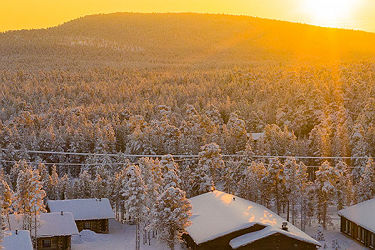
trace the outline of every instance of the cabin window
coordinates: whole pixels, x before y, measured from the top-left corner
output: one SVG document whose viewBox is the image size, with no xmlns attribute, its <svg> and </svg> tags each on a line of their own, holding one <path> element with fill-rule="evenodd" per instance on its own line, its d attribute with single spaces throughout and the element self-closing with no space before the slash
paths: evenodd
<svg viewBox="0 0 375 250">
<path fill-rule="evenodd" d="M 85 221 L 84 224 L 84 229 L 91 229 L 91 226 L 90 221 Z"/>
<path fill-rule="evenodd" d="M 45 248 L 50 248 L 51 246 L 51 239 L 43 239 L 42 242 L 42 247 Z"/>
<path fill-rule="evenodd" d="M 370 234 L 370 248 L 374 248 L 375 246 L 375 234 Z"/>
<path fill-rule="evenodd" d="M 357 228 L 357 240 L 361 240 L 361 229 L 358 225 Z"/>
<path fill-rule="evenodd" d="M 361 234 L 361 242 L 364 243 L 365 241 L 365 230 L 362 228 L 360 228 Z"/>
<path fill-rule="evenodd" d="M 106 230 L 106 222 L 107 221 L 103 220 L 101 222 L 101 228 L 102 232 L 105 232 Z"/>
<path fill-rule="evenodd" d="M 348 220 L 345 220 L 345 233 L 349 234 L 350 236 L 351 234 L 352 223 Z"/>
</svg>

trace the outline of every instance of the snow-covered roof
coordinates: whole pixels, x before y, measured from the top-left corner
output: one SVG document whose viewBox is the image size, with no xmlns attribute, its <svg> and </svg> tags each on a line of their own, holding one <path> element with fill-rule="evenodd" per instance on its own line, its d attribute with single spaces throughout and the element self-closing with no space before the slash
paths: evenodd
<svg viewBox="0 0 375 250">
<path fill-rule="evenodd" d="M 252 233 L 251 237 L 248 235 L 244 235 L 244 238 L 240 238 L 233 242 L 233 245 L 242 244 L 250 239 L 249 243 L 267 236 L 268 230 L 282 233 L 286 236 L 317 245 L 321 244 L 288 222 L 288 231 L 281 230 L 282 224 L 285 220 L 268 209 L 256 203 L 216 190 L 191 198 L 190 200 L 192 207 L 192 215 L 190 219 L 192 223 L 186 230 L 197 245 L 223 236 L 236 231 L 252 227 L 257 224 L 264 225 L 267 229 L 261 232 Z"/>
<path fill-rule="evenodd" d="M 18 230 L 16 235 L 16 231 L 5 231 L 5 236 L 3 240 L 3 242 L 1 242 L 1 246 L 3 246 L 3 250 L 33 250 L 32 242 L 31 241 L 30 232 L 26 230 Z"/>
<path fill-rule="evenodd" d="M 47 203 L 49 208 L 51 212 L 61 212 L 59 211 L 69 212 L 73 213 L 74 219 L 77 220 L 87 220 L 104 219 L 108 219 L 115 218 L 114 214 L 109 201 L 106 197 L 101 199 L 83 199 L 61 200 L 49 200 Z"/>
<path fill-rule="evenodd" d="M 68 212 L 63 212 L 62 215 L 59 211 L 59 213 L 42 213 L 38 215 L 38 221 L 39 227 L 38 225 L 37 233 L 38 237 L 43 237 L 64 236 L 73 235 L 79 233 L 75 222 L 72 213 Z M 14 230 L 18 229 L 19 230 L 23 229 L 23 215 L 21 214 L 16 215 L 12 214 L 10 218 L 11 229 Z"/>
<path fill-rule="evenodd" d="M 339 215 L 344 217 L 362 227 L 374 233 L 375 233 L 375 197 L 374 199 L 368 200 L 357 204 L 346 208 L 338 212 Z"/>
<path fill-rule="evenodd" d="M 253 140 L 255 141 L 260 139 L 260 138 L 264 136 L 264 133 L 250 133 L 252 137 Z"/>
</svg>

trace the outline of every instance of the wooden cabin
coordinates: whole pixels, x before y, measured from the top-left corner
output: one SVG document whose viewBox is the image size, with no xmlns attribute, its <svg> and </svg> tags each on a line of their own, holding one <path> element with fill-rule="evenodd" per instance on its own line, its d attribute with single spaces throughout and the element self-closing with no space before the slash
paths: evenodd
<svg viewBox="0 0 375 250">
<path fill-rule="evenodd" d="M 101 199 L 83 199 L 61 200 L 49 200 L 47 203 L 47 211 L 54 212 L 60 212 L 60 211 L 72 213 L 78 229 L 80 231 L 85 230 L 89 230 L 93 231 L 97 233 L 109 233 L 109 219 L 114 219 L 115 217 L 112 208 L 108 199 L 103 198 Z"/>
<path fill-rule="evenodd" d="M 367 201 L 351 206 L 339 211 L 340 221 L 341 222 L 340 231 L 345 235 L 355 240 L 365 246 L 374 250 L 375 246 L 375 198 Z"/>
<path fill-rule="evenodd" d="M 1 242 L 1 246 L 3 246 L 3 250 L 33 250 L 32 241 L 31 242 L 30 232 L 26 230 L 17 230 L 13 231 L 5 231 L 5 236 L 3 240 L 3 242 Z"/>
<path fill-rule="evenodd" d="M 35 246 L 37 250 L 49 250 L 53 249 L 64 250 L 71 250 L 71 236 L 79 234 L 78 230 L 74 221 L 72 213 L 66 212 L 60 212 L 58 213 L 41 213 L 38 217 L 38 222 L 39 226 L 37 231 L 36 242 L 36 246 Z M 22 229 L 23 223 L 23 214 L 18 215 L 10 215 L 11 229 Z"/>
<path fill-rule="evenodd" d="M 320 243 L 285 220 L 265 207 L 250 201 L 222 192 L 216 190 L 191 198 L 190 200 L 192 207 L 191 225 L 186 228 L 187 234 L 183 235 L 186 244 L 190 249 L 209 250 L 220 249 L 224 250 L 237 249 L 261 249 L 317 249 L 320 245 Z"/>
</svg>

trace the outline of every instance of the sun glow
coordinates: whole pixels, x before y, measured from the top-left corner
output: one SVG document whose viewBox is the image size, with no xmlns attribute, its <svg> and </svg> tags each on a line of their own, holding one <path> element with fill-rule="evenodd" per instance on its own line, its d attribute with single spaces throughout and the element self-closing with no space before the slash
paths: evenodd
<svg viewBox="0 0 375 250">
<path fill-rule="evenodd" d="M 304 0 L 303 8 L 307 13 L 310 17 L 313 23 L 322 26 L 336 27 L 346 23 L 345 22 L 350 18 L 353 13 L 355 7 L 357 7 L 359 0 Z"/>
</svg>

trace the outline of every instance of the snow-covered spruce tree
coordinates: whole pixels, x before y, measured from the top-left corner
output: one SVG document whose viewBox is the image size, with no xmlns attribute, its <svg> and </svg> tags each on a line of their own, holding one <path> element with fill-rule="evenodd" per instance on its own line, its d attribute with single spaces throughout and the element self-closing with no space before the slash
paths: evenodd
<svg viewBox="0 0 375 250">
<path fill-rule="evenodd" d="M 17 184 L 18 176 L 20 172 L 25 170 L 25 169 L 29 168 L 29 166 L 26 162 L 25 160 L 21 160 L 15 164 L 11 167 L 9 176 L 10 184 L 11 185 L 13 190 L 15 190 L 17 186 Z"/>
<path fill-rule="evenodd" d="M 235 154 L 239 151 L 244 150 L 247 140 L 247 133 L 246 128 L 245 121 L 239 118 L 239 116 L 235 113 L 231 113 L 228 121 L 225 127 L 225 144 L 226 152 L 230 154 Z"/>
<path fill-rule="evenodd" d="M 374 167 L 375 169 L 375 165 L 372 160 L 371 158 L 367 163 L 363 173 L 360 178 L 355 188 L 356 192 L 356 200 L 355 198 L 356 203 L 357 203 L 368 200 L 374 198 L 375 194 L 375 172 Z"/>
<path fill-rule="evenodd" d="M 63 174 L 65 175 L 61 178 L 60 179 L 58 185 L 59 196 L 58 198 L 59 200 L 63 200 L 67 199 L 72 198 L 71 189 L 71 182 L 67 174 Z"/>
<path fill-rule="evenodd" d="M 330 218 L 327 212 L 329 205 L 333 204 L 335 196 L 336 190 L 336 184 L 339 177 L 338 173 L 336 169 L 330 165 L 328 161 L 325 161 L 319 168 L 319 169 L 316 173 L 316 178 L 315 182 L 317 190 L 316 189 L 317 201 L 317 215 L 319 223 L 326 229 L 328 221 L 330 223 Z"/>
<path fill-rule="evenodd" d="M 39 213 L 45 211 L 45 206 L 42 200 L 45 198 L 46 194 L 42 188 L 42 184 L 40 181 L 40 176 L 37 170 L 32 170 L 29 166 L 19 173 L 17 184 L 17 191 L 16 189 L 14 204 L 15 212 L 19 214 L 23 214 L 23 229 L 30 230 L 30 231 L 34 230 L 34 237 L 38 236 L 37 235 L 38 225 L 38 217 Z"/>
<path fill-rule="evenodd" d="M 289 222 L 289 213 L 291 210 L 292 220 L 292 224 L 296 224 L 296 219 L 298 211 L 297 210 L 297 205 L 301 200 L 301 198 L 304 194 L 304 186 L 307 181 L 307 174 L 306 167 L 303 163 L 299 164 L 296 162 L 295 158 L 287 158 L 284 164 L 284 168 L 285 182 L 288 210 L 287 208 L 287 219 Z"/>
<path fill-rule="evenodd" d="M 5 215 L 3 211 L 2 205 L 2 201 L 0 197 L 0 249 L 3 249 L 2 242 L 5 236 L 5 227 L 6 229 L 5 220 Z"/>
<path fill-rule="evenodd" d="M 211 174 L 207 165 L 198 166 L 193 169 L 192 174 L 190 178 L 190 187 L 189 192 L 191 196 L 195 196 L 211 191 L 215 189 L 214 183 L 212 179 Z"/>
<path fill-rule="evenodd" d="M 353 131 L 350 142 L 352 149 L 352 157 L 365 157 L 369 155 L 369 146 L 367 142 L 365 137 L 365 133 L 363 127 L 360 123 L 356 123 L 354 126 Z M 354 181 L 358 181 L 367 163 L 367 159 L 360 159 L 356 158 L 358 159 L 354 159 L 353 164 L 355 167 L 352 172 L 354 179 Z"/>
<path fill-rule="evenodd" d="M 349 168 L 345 162 L 343 161 L 339 161 L 335 166 L 336 169 L 338 174 L 338 180 L 336 184 L 336 189 L 337 209 L 340 210 L 344 208 L 344 206 L 346 206 L 350 205 L 353 199 L 353 187 L 352 180 L 353 180 L 351 172 Z"/>
<path fill-rule="evenodd" d="M 10 213 L 13 212 L 13 208 L 12 207 L 14 198 L 13 196 L 13 192 L 6 181 L 0 176 L 0 200 L 3 213 L 5 215 L 7 227 L 10 231 L 11 230 L 10 226 L 10 222 L 9 217 Z"/>
<path fill-rule="evenodd" d="M 222 171 L 225 167 L 224 161 L 222 160 L 221 151 L 220 147 L 215 143 L 211 143 L 205 145 L 201 147 L 201 152 L 199 152 L 199 161 L 197 167 L 198 168 L 208 169 L 210 172 L 211 177 L 214 183 L 215 186 L 217 182 L 221 180 L 222 176 Z"/>
<path fill-rule="evenodd" d="M 185 232 L 185 229 L 190 223 L 189 219 L 191 215 L 191 211 L 192 207 L 189 201 L 185 196 L 185 192 L 178 188 L 173 187 L 169 187 L 159 196 L 155 204 L 152 209 L 152 222 L 150 226 L 152 228 L 158 232 L 158 238 L 163 241 L 167 243 L 170 249 L 173 250 L 176 242 L 180 239 L 181 235 Z"/>
<path fill-rule="evenodd" d="M 57 173 L 56 166 L 53 166 L 52 169 L 51 175 L 49 175 L 48 180 L 47 186 L 46 193 L 47 198 L 51 200 L 55 200 L 59 199 L 59 177 Z"/>
<path fill-rule="evenodd" d="M 44 164 L 43 163 L 39 163 L 37 168 L 41 177 L 41 179 L 40 179 L 43 185 L 43 189 L 46 190 L 47 196 L 48 198 L 48 191 L 49 175 L 48 167 Z"/>
<path fill-rule="evenodd" d="M 173 155 L 164 155 L 161 160 L 160 162 L 160 166 L 162 174 L 163 180 L 163 191 L 167 189 L 172 186 L 173 187 L 179 188 L 181 185 L 181 181 L 179 176 L 179 172 L 178 165 L 174 160 L 172 156 Z"/>
<path fill-rule="evenodd" d="M 147 213 L 146 194 L 146 187 L 143 181 L 139 167 L 135 165 L 131 165 L 126 168 L 124 178 L 124 182 L 127 184 L 122 187 L 121 194 L 123 198 L 124 202 L 124 207 L 127 213 L 134 221 L 141 222 L 144 218 Z"/>
<path fill-rule="evenodd" d="M 76 180 L 75 185 L 74 191 L 76 192 L 75 196 L 77 197 L 75 198 L 92 198 L 93 196 L 92 188 L 93 184 L 91 183 L 93 183 L 91 175 L 86 171 L 82 171 L 79 176 L 78 180 Z"/>
<path fill-rule="evenodd" d="M 253 154 L 252 149 L 249 143 L 247 143 L 245 147 L 245 150 L 239 152 L 239 153 L 242 157 L 238 160 L 230 159 L 230 160 L 226 162 L 226 166 L 225 170 L 226 173 L 224 179 L 224 183 L 225 191 L 228 193 L 237 194 L 238 196 L 242 189 L 238 187 L 238 185 L 245 177 L 246 168 L 252 163 L 252 158 Z"/>
<path fill-rule="evenodd" d="M 143 181 L 139 167 L 135 165 L 131 165 L 126 168 L 124 177 L 126 178 L 124 180 L 127 184 L 123 186 L 121 191 L 124 201 L 124 208 L 131 220 L 136 223 L 136 248 L 139 249 L 140 243 L 140 234 L 141 230 L 140 227 L 145 227 L 146 218 L 148 217 L 148 211 L 146 195 L 146 187 Z"/>
<path fill-rule="evenodd" d="M 149 158 L 141 158 L 138 162 L 146 190 L 145 190 L 147 194 L 146 199 L 147 207 L 151 208 L 153 204 L 155 204 L 157 198 L 161 190 L 161 186 L 163 185 L 162 173 L 161 172 L 159 161 Z"/>
<path fill-rule="evenodd" d="M 276 211 L 279 215 L 281 213 L 281 209 L 282 205 L 285 200 L 286 196 L 286 190 L 285 181 L 284 166 L 279 160 L 278 158 L 275 159 L 271 159 L 267 168 L 268 175 L 266 178 L 268 192 L 269 190 L 271 196 L 275 202 Z"/>
</svg>

